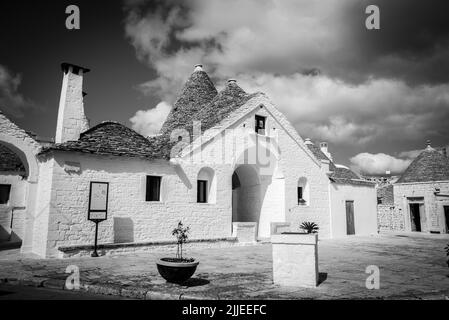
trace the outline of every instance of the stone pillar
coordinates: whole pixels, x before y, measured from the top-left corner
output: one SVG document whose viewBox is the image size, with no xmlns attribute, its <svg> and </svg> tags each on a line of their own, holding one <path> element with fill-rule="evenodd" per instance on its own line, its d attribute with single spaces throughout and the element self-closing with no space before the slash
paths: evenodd
<svg viewBox="0 0 449 320">
<path fill-rule="evenodd" d="M 283 234 L 275 234 L 271 237 L 273 257 L 273 279 L 274 283 L 282 286 L 315 287 L 318 285 L 318 252 L 317 248 L 318 234 L 283 233 L 282 233 Z"/>
<path fill-rule="evenodd" d="M 66 63 L 61 64 L 63 72 L 63 79 L 58 114 L 57 127 L 55 141 L 57 143 L 62 143 L 68 141 L 74 141 L 79 139 L 81 133 L 89 129 L 89 124 L 84 112 L 83 95 L 83 74 L 89 72 L 89 69 Z"/>
<path fill-rule="evenodd" d="M 232 236 L 237 238 L 238 242 L 241 243 L 255 243 L 256 241 L 257 229 L 257 223 L 255 222 L 234 222 L 233 225 L 233 231 Z"/>
</svg>

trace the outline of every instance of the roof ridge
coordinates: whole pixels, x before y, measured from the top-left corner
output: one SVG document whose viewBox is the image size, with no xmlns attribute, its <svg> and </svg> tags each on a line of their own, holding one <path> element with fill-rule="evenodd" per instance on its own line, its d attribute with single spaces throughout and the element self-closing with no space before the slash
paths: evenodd
<svg viewBox="0 0 449 320">
<path fill-rule="evenodd" d="M 88 129 L 80 134 L 80 138 L 86 134 L 91 132 L 94 130 L 104 126 L 108 124 L 117 124 L 127 128 L 134 131 L 133 129 L 129 128 L 121 123 L 117 121 L 109 120 L 104 120 L 106 121 L 101 121 L 101 122 Z"/>
</svg>

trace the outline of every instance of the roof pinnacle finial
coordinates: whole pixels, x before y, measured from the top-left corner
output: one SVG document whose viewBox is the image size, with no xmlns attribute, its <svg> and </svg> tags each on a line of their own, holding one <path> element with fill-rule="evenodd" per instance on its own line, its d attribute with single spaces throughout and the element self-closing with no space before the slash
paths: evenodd
<svg viewBox="0 0 449 320">
<path fill-rule="evenodd" d="M 313 145 L 313 143 L 310 138 L 306 138 L 305 140 L 305 144 L 308 145 Z"/>
<path fill-rule="evenodd" d="M 435 150 L 431 145 L 431 141 L 429 140 L 426 141 L 427 146 L 425 150 Z"/>
<path fill-rule="evenodd" d="M 194 67 L 194 72 L 201 71 L 203 71 L 203 67 L 202 69 L 203 65 L 201 64 L 196 64 Z"/>
</svg>

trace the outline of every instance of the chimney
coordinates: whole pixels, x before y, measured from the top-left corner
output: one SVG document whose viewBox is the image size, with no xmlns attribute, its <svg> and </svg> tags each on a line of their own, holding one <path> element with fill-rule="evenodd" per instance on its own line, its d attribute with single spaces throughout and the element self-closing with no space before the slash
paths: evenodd
<svg viewBox="0 0 449 320">
<path fill-rule="evenodd" d="M 57 143 L 62 143 L 68 141 L 78 140 L 81 133 L 89 129 L 89 124 L 84 112 L 83 98 L 85 94 L 83 91 L 83 74 L 89 72 L 90 70 L 82 67 L 67 63 L 62 63 L 61 66 L 63 73 L 63 77 L 58 114 L 57 127 L 55 141 Z"/>
<path fill-rule="evenodd" d="M 327 142 L 321 142 L 320 144 L 320 148 L 323 153 L 332 161 L 333 161 L 332 156 L 329 152 L 328 150 L 328 146 Z"/>
<path fill-rule="evenodd" d="M 305 140 L 305 144 L 308 145 L 313 145 L 313 143 L 310 138 L 306 138 Z"/>
<path fill-rule="evenodd" d="M 203 65 L 201 64 L 196 64 L 194 67 L 194 72 L 201 71 L 203 71 L 203 67 L 202 69 Z"/>
</svg>

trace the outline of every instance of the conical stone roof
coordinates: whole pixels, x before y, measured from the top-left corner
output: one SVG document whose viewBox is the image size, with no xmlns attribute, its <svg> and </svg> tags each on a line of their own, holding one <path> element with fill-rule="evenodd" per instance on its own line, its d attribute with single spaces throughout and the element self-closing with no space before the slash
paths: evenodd
<svg viewBox="0 0 449 320">
<path fill-rule="evenodd" d="M 195 70 L 185 84 L 179 96 L 161 129 L 161 134 L 169 134 L 173 131 L 171 130 L 184 128 L 192 123 L 195 114 L 199 112 L 203 106 L 212 101 L 217 94 L 217 90 L 212 82 L 206 72 L 205 72 L 200 68 Z"/>
<path fill-rule="evenodd" d="M 204 131 L 219 123 L 228 116 L 248 101 L 255 94 L 247 94 L 243 89 L 239 87 L 235 81 L 228 81 L 224 89 L 217 94 L 212 101 L 203 107 L 194 118 L 196 120 L 201 122 L 201 129 Z"/>
<path fill-rule="evenodd" d="M 449 159 L 436 150 L 431 147 L 427 147 L 409 166 L 398 180 L 397 183 L 422 182 L 438 181 L 442 181 L 449 180 Z"/>
</svg>

